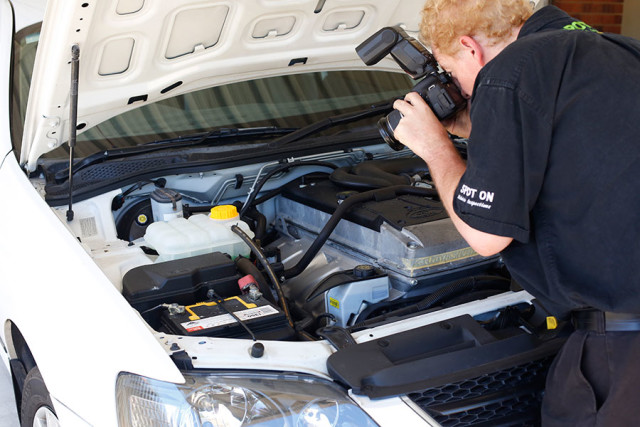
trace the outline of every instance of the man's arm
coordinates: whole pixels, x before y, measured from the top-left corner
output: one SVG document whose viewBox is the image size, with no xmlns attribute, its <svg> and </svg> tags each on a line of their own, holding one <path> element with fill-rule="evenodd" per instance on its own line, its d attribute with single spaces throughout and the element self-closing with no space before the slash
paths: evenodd
<svg viewBox="0 0 640 427">
<path fill-rule="evenodd" d="M 476 252 L 484 256 L 494 255 L 504 249 L 512 242 L 513 238 L 486 233 L 471 227 L 459 218 L 453 208 L 454 194 L 462 176 L 466 169 L 466 164 L 453 145 L 445 129 L 419 94 L 412 92 L 405 97 L 405 101 L 397 100 L 394 105 L 404 116 L 400 121 L 394 132 L 394 136 L 407 146 L 427 163 L 429 170 L 445 208 L 459 233 Z"/>
</svg>

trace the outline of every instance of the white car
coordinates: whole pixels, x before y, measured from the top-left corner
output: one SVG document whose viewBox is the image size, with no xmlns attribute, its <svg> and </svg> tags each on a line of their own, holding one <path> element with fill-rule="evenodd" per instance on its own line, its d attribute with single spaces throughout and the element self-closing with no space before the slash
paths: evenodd
<svg viewBox="0 0 640 427">
<path fill-rule="evenodd" d="M 366 65 L 354 49 L 379 30 L 389 26 L 416 38 L 422 0 L 0 0 L 0 152 L 0 237 L 0 355 L 11 373 L 22 425 L 31 426 L 411 426 L 522 425 L 536 424 L 546 369 L 565 336 L 530 295 L 513 285 L 499 257 L 482 258 L 460 238 L 438 199 L 425 165 L 408 150 L 392 150 L 382 139 L 377 123 L 392 111 L 391 100 L 408 92 L 416 84 L 384 50 L 375 64 Z M 463 154 L 466 141 L 455 140 Z"/>
</svg>

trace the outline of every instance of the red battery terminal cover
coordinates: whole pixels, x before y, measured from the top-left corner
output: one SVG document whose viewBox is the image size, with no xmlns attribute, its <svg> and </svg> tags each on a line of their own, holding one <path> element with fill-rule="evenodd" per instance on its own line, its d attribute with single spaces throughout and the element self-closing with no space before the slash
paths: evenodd
<svg viewBox="0 0 640 427">
<path fill-rule="evenodd" d="M 255 279 L 252 275 L 249 274 L 239 279 L 238 282 L 239 287 L 242 292 L 247 292 L 252 284 L 256 285 L 257 287 L 257 283 Z"/>
</svg>

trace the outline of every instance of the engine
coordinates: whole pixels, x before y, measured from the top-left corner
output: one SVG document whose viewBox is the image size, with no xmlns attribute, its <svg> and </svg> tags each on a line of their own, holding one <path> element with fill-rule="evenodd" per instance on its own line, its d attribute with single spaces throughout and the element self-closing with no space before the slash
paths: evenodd
<svg viewBox="0 0 640 427">
<path fill-rule="evenodd" d="M 117 226 L 123 238 L 131 240 L 131 233 L 144 234 L 142 243 L 156 262 L 134 268 L 123 277 L 123 294 L 153 328 L 175 334 L 238 337 L 251 335 L 271 339 L 293 339 L 301 330 L 310 335 L 328 325 L 344 328 L 354 328 L 407 310 L 442 289 L 476 277 L 495 277 L 495 289 L 505 290 L 499 259 L 481 257 L 466 244 L 447 215 L 430 180 L 424 163 L 415 157 L 365 161 L 354 166 L 333 167 L 330 173 L 319 170 L 299 176 L 266 195 L 257 187 L 245 202 L 232 204 L 233 215 L 215 223 L 204 213 L 210 206 L 180 206 L 181 193 L 165 189 L 130 211 Z M 146 218 L 155 217 L 154 223 L 142 225 L 130 218 L 138 218 L 144 210 Z M 167 203 L 179 214 L 172 215 Z M 434 303 L 418 309 L 434 308 Z M 460 297 L 460 291 L 450 297 Z"/>
</svg>

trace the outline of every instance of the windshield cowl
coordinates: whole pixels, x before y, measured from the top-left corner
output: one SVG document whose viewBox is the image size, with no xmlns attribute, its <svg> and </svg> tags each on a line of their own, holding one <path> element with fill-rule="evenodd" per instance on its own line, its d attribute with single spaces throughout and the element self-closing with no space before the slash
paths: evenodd
<svg viewBox="0 0 640 427">
<path fill-rule="evenodd" d="M 209 172 L 212 167 L 219 168 L 236 167 L 253 164 L 257 162 L 283 161 L 287 158 L 313 155 L 330 151 L 348 151 L 364 145 L 384 144 L 376 127 L 372 124 L 362 128 L 357 132 L 343 132 L 329 136 L 323 135 L 302 140 L 283 147 L 269 148 L 268 141 L 244 143 L 224 146 L 203 146 L 162 150 L 156 152 L 122 157 L 101 162 L 88 166 L 74 174 L 73 187 L 73 199 L 78 202 L 109 190 L 132 184 L 142 179 L 148 179 L 168 174 Z M 36 174 L 42 174 L 45 179 L 45 200 L 52 206 L 64 204 L 69 196 L 68 173 L 68 159 L 40 159 Z"/>
</svg>

